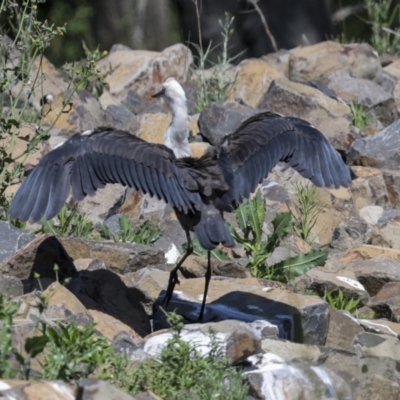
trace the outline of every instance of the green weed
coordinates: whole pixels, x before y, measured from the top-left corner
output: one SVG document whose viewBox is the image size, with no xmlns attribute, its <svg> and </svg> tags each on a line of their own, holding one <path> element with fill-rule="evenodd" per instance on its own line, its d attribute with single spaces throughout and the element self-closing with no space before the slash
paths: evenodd
<svg viewBox="0 0 400 400">
<path fill-rule="evenodd" d="M 230 226 L 234 239 L 244 247 L 249 260 L 248 267 L 254 277 L 272 279 L 287 282 L 317 266 L 323 265 L 327 257 L 327 252 L 320 250 L 314 251 L 289 258 L 279 263 L 272 265 L 267 265 L 267 260 L 283 239 L 289 234 L 293 227 L 293 221 L 289 212 L 278 214 L 272 222 L 274 232 L 267 236 L 267 241 L 262 240 L 263 226 L 265 220 L 266 208 L 264 198 L 259 190 L 253 199 L 241 204 L 235 212 L 236 219 L 241 232 L 237 232 L 233 227 Z"/>
<path fill-rule="evenodd" d="M 297 210 L 297 214 L 288 206 L 293 221 L 293 228 L 296 235 L 311 245 L 315 241 L 316 235 L 312 238 L 310 238 L 311 232 L 317 221 L 317 219 L 322 210 L 318 205 L 318 195 L 316 186 L 307 183 L 304 185 L 295 183 L 294 186 L 296 193 L 296 198 L 295 207 Z"/>
<path fill-rule="evenodd" d="M 174 400 L 194 399 L 203 400 L 215 399 L 228 400 L 238 400 L 245 399 L 248 391 L 247 386 L 242 383 L 241 371 L 230 365 L 230 361 L 223 356 L 220 344 L 217 340 L 214 333 L 210 331 L 210 351 L 204 355 L 198 350 L 196 344 L 184 341 L 181 336 L 183 325 L 182 320 L 175 314 L 169 314 L 169 320 L 172 324 L 172 337 L 166 344 L 157 360 L 149 360 L 142 363 L 137 371 L 135 378 L 140 390 L 151 390 L 162 398 L 166 398 Z"/>
<path fill-rule="evenodd" d="M 400 54 L 400 29 L 392 29 L 396 16 L 400 22 L 400 5 L 396 4 L 393 8 L 393 0 L 365 0 L 365 6 L 368 14 L 369 22 L 372 28 L 371 44 L 379 54 L 389 53 L 394 54 Z"/>
<path fill-rule="evenodd" d="M 8 299 L 4 295 L 0 293 L 0 378 L 7 379 L 16 378 L 21 372 L 21 364 L 24 364 L 24 360 L 14 347 L 12 347 L 12 325 L 13 319 L 19 308 L 19 304 Z"/>
<path fill-rule="evenodd" d="M 355 312 L 360 303 L 361 299 L 349 298 L 345 298 L 343 292 L 339 289 L 337 293 L 330 292 L 325 289 L 323 298 L 325 299 L 331 308 L 338 310 L 345 310 L 351 313 Z"/>
<path fill-rule="evenodd" d="M 192 44 L 199 56 L 195 56 L 197 68 L 193 70 L 193 74 L 199 83 L 199 90 L 197 91 L 195 104 L 197 112 L 201 112 L 210 102 L 224 102 L 229 94 L 229 90 L 236 78 L 232 74 L 233 68 L 232 64 L 242 55 L 239 54 L 233 57 L 229 57 L 229 41 L 233 31 L 232 27 L 234 18 L 226 14 L 224 22 L 219 21 L 222 29 L 221 33 L 222 41 L 220 44 L 213 47 L 210 43 L 205 52 L 201 42 L 198 44 Z M 215 63 L 210 61 L 210 55 L 217 52 L 217 62 Z M 198 22 L 199 28 L 199 37 L 201 37 L 200 26 L 200 22 Z M 195 2 L 197 8 L 197 0 Z"/>
<path fill-rule="evenodd" d="M 84 238 L 90 238 L 94 229 L 93 223 L 82 213 L 78 213 L 76 204 L 72 209 L 68 209 L 65 204 L 57 216 L 58 222 L 51 220 L 47 221 L 44 219 L 41 220 L 42 227 L 35 233 L 48 233 L 60 236 L 72 236 Z"/>
<path fill-rule="evenodd" d="M 45 115 L 40 114 L 33 109 L 32 102 L 34 94 L 44 96 L 43 87 L 45 76 L 43 69 L 44 52 L 49 46 L 51 41 L 57 37 L 65 34 L 66 30 L 64 26 L 58 27 L 38 19 L 38 6 L 46 1 L 28 0 L 17 2 L 2 0 L 0 4 L 0 78 L 0 106 L 2 111 L 0 117 L 0 207 L 4 208 L 0 215 L 1 219 L 8 219 L 5 215 L 7 202 L 6 191 L 8 187 L 21 181 L 24 174 L 24 164 L 28 156 L 36 151 L 40 143 L 49 137 L 49 133 L 62 113 L 70 107 L 72 97 L 77 89 L 83 88 L 95 90 L 101 90 L 98 74 L 94 66 L 95 61 L 98 57 L 98 51 L 91 53 L 85 48 L 88 60 L 79 64 L 79 67 L 70 66 L 69 70 L 71 77 L 62 104 L 62 108 L 50 126 L 44 126 L 43 122 Z M 35 123 L 36 127 L 33 136 L 23 136 L 20 131 L 24 123 Z M 16 156 L 14 150 L 18 141 L 26 141 L 26 149 Z M 5 27 L 4 21 L 7 21 L 9 29 Z M 9 39 L 6 34 L 14 38 Z"/>
<path fill-rule="evenodd" d="M 355 126 L 362 131 L 364 131 L 371 118 L 370 117 L 368 112 L 364 106 L 352 102 L 350 103 L 350 107 L 353 117 L 353 125 Z"/>
<path fill-rule="evenodd" d="M 149 245 L 156 241 L 161 235 L 160 228 L 152 226 L 150 221 L 146 220 L 138 229 L 134 229 L 128 216 L 124 215 L 119 219 L 120 229 L 119 234 L 115 234 L 104 224 L 100 225 L 99 232 L 101 237 L 108 240 L 111 239 L 115 242 L 120 242 L 139 243 Z"/>
</svg>

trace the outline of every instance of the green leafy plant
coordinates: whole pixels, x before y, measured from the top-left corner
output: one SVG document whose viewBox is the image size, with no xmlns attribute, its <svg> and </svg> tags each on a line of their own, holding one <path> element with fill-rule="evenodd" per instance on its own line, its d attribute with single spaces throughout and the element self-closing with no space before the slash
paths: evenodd
<svg viewBox="0 0 400 400">
<path fill-rule="evenodd" d="M 53 220 L 46 221 L 43 218 L 41 222 L 42 226 L 36 233 L 49 233 L 54 235 L 65 236 L 72 236 L 86 238 L 90 238 L 94 228 L 93 223 L 82 213 L 77 212 L 77 206 L 75 205 L 72 209 L 68 209 L 65 204 L 57 216 L 58 222 L 54 222 Z"/>
<path fill-rule="evenodd" d="M 45 350 L 42 378 L 52 380 L 60 379 L 69 382 L 75 382 L 87 376 L 91 373 L 98 367 L 103 364 L 110 354 L 111 348 L 105 337 L 96 334 L 94 323 L 89 323 L 81 327 L 73 321 L 67 324 L 59 323 L 54 327 L 46 325 L 42 325 L 42 336 L 36 338 L 32 338 L 34 341 L 42 343 L 42 350 Z"/>
<path fill-rule="evenodd" d="M 294 212 L 291 207 L 288 206 L 289 211 L 293 220 L 293 228 L 296 235 L 305 241 L 311 244 L 315 241 L 316 237 L 310 238 L 310 234 L 316 223 L 318 217 L 322 210 L 322 208 L 318 206 L 318 195 L 316 186 L 308 184 L 308 183 L 304 185 L 295 183 L 294 186 L 296 193 L 296 201 L 294 205 L 298 212 Z"/>
<path fill-rule="evenodd" d="M 161 351 L 158 359 L 144 361 L 138 369 L 135 377 L 139 390 L 151 390 L 162 398 L 177 400 L 192 399 L 207 400 L 211 399 L 232 400 L 238 400 L 245 399 L 249 388 L 242 382 L 241 371 L 230 365 L 230 361 L 223 356 L 220 343 L 218 342 L 214 333 L 210 332 L 209 353 L 202 354 L 195 343 L 187 342 L 182 339 L 181 333 L 183 326 L 181 317 L 170 313 L 168 319 L 172 325 L 172 336 Z"/>
<path fill-rule="evenodd" d="M 315 251 L 289 258 L 279 263 L 272 265 L 267 264 L 268 259 L 275 249 L 280 243 L 292 230 L 293 224 L 290 212 L 277 214 L 275 218 L 272 222 L 273 228 L 273 232 L 269 234 L 266 241 L 262 240 L 263 226 L 266 213 L 266 207 L 264 199 L 260 191 L 258 191 L 253 199 L 243 203 L 239 207 L 235 212 L 237 223 L 242 233 L 237 232 L 232 226 L 231 229 L 233 236 L 236 241 L 244 246 L 246 253 L 250 260 L 248 266 L 253 276 L 260 278 L 264 278 L 273 279 L 286 282 L 304 273 L 315 266 L 323 265 L 327 257 L 327 253 L 321 250 Z"/>
<path fill-rule="evenodd" d="M 345 310 L 351 313 L 355 312 L 360 303 L 361 299 L 359 298 L 346 298 L 343 293 L 340 289 L 336 292 L 330 292 L 325 289 L 323 298 L 325 299 L 331 308 L 338 310 Z"/>
<path fill-rule="evenodd" d="M 350 103 L 350 107 L 353 117 L 353 125 L 355 126 L 363 132 L 365 128 L 371 119 L 368 112 L 364 106 L 352 102 Z"/>
<path fill-rule="evenodd" d="M 99 232 L 101 237 L 109 240 L 110 238 L 116 242 L 132 242 L 144 244 L 149 245 L 157 240 L 161 236 L 161 232 L 159 228 L 152 226 L 151 222 L 147 220 L 136 229 L 134 229 L 128 216 L 124 215 L 119 219 L 120 229 L 119 235 L 114 233 L 104 224 L 100 225 Z"/>
<path fill-rule="evenodd" d="M 12 184 L 19 181 L 23 174 L 23 164 L 29 154 L 33 152 L 41 141 L 48 137 L 48 130 L 43 130 L 39 124 L 33 136 L 23 136 L 20 132 L 27 115 L 33 113 L 30 101 L 35 91 L 39 91 L 43 81 L 42 70 L 43 53 L 53 37 L 64 33 L 65 29 L 61 27 L 55 27 L 37 19 L 37 1 L 31 0 L 24 0 L 20 4 L 3 0 L 0 6 L 0 20 L 7 21 L 11 28 L 7 32 L 3 24 L 0 28 L 1 35 L 0 46 L 0 103 L 2 112 L 0 118 L 0 199 L 4 198 L 6 189 Z M 16 157 L 14 150 L 18 140 L 27 142 L 26 149 Z M 13 34 L 13 39 L 7 38 L 6 33 Z M 36 73 L 32 72 L 35 64 Z M 1 203 L 4 207 L 4 199 Z"/>
<path fill-rule="evenodd" d="M 83 41 L 83 47 L 85 54 L 85 58 L 79 62 L 65 64 L 64 70 L 69 80 L 73 82 L 78 90 L 88 90 L 98 97 L 100 97 L 104 90 L 105 80 L 107 73 L 101 73 L 96 64 L 101 58 L 107 54 L 107 52 L 101 52 L 98 46 L 93 52 L 88 48 Z"/>
<path fill-rule="evenodd" d="M 19 308 L 19 304 L 10 300 L 0 293 L 0 378 L 7 379 L 16 378 L 21 372 L 21 367 L 24 363 L 23 359 L 16 349 L 12 347 L 12 333 L 11 331 L 13 319 Z"/>
<path fill-rule="evenodd" d="M 226 100 L 230 89 L 236 78 L 233 74 L 233 68 L 232 64 L 241 56 L 241 53 L 233 57 L 229 57 L 229 42 L 233 32 L 232 26 L 235 18 L 226 13 L 224 22 L 219 21 L 222 29 L 221 34 L 222 39 L 221 43 L 213 47 L 211 42 L 205 51 L 200 39 L 200 44 L 192 43 L 198 55 L 195 56 L 197 68 L 193 70 L 193 74 L 199 83 L 199 88 L 197 92 L 195 105 L 198 112 L 201 112 L 210 102 L 222 102 Z M 217 63 L 210 60 L 211 55 L 217 53 Z M 199 10 L 197 0 L 194 0 L 195 5 L 198 18 L 199 18 Z M 198 19 L 199 38 L 201 38 L 200 23 Z"/>
<path fill-rule="evenodd" d="M 395 54 L 399 54 L 400 50 L 400 33 L 399 29 L 392 29 L 396 15 L 400 21 L 400 5 L 396 4 L 393 8 L 393 0 L 365 0 L 365 6 L 368 14 L 369 22 L 372 28 L 371 44 L 379 54 L 388 53 Z"/>
<path fill-rule="evenodd" d="M 266 211 L 266 207 L 264 199 L 260 191 L 257 192 L 254 198 L 241 204 L 235 212 L 235 214 L 238 226 L 241 231 L 241 234 L 231 227 L 231 229 L 234 239 L 243 246 L 250 261 L 248 266 L 253 276 L 260 277 L 264 277 L 265 273 L 265 268 L 261 267 L 266 265 L 266 261 L 283 238 L 290 232 L 291 226 L 291 219 L 289 213 L 284 213 L 278 214 L 272 222 L 273 228 L 273 233 L 269 235 L 267 241 L 262 241 L 263 226 L 265 219 Z"/>
</svg>

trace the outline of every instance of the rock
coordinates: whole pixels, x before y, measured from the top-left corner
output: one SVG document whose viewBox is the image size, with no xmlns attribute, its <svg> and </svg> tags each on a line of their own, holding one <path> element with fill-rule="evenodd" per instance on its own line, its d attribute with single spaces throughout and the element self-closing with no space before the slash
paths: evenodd
<svg viewBox="0 0 400 400">
<path fill-rule="evenodd" d="M 359 319 L 358 321 L 365 331 L 380 334 L 392 336 L 396 337 L 400 337 L 400 324 L 386 320 L 382 319 L 376 319 L 372 320 L 368 319 Z"/>
<path fill-rule="evenodd" d="M 394 123 L 375 135 L 361 139 L 356 140 L 351 146 L 349 150 L 349 161 L 354 165 L 359 165 L 376 168 L 394 170 L 398 169 L 398 167 L 400 160 L 400 121 L 393 122 Z"/>
<path fill-rule="evenodd" d="M 356 261 L 361 261 L 375 259 L 382 259 L 380 258 L 395 260 L 400 261 L 400 251 L 396 249 L 392 249 L 385 247 L 376 246 L 368 245 L 363 245 L 358 247 L 351 249 L 341 256 L 339 261 L 343 264 L 347 264 Z"/>
<path fill-rule="evenodd" d="M 236 278 L 246 278 L 248 275 L 247 268 L 236 263 L 231 261 L 217 260 L 212 260 L 212 274 L 215 276 L 222 276 Z M 204 257 L 195 256 L 191 255 L 186 260 L 182 268 L 182 273 L 185 278 L 204 277 L 207 269 L 207 259 Z"/>
<path fill-rule="evenodd" d="M 33 240 L 34 240 L 35 236 L 32 231 L 19 229 L 14 226 L 9 222 L 4 221 L 0 221 L 0 263 L 12 256 L 20 249 L 26 245 Z"/>
<path fill-rule="evenodd" d="M 302 295 L 278 288 L 265 287 L 255 278 L 239 279 L 212 277 L 210 284 L 204 316 L 204 321 L 226 319 L 235 319 L 247 322 L 253 322 L 257 320 L 268 320 L 279 327 L 280 337 L 304 343 L 323 343 L 326 339 L 328 320 L 328 305 L 318 297 Z M 177 312 L 191 319 L 198 319 L 204 288 L 204 278 L 194 278 L 192 279 L 182 279 L 179 286 L 177 286 L 168 308 Z M 153 269 L 144 271 L 137 275 L 134 284 L 136 290 L 140 291 L 147 304 L 157 301 L 157 305 L 161 305 L 164 294 L 159 292 L 167 287 L 169 273 Z M 154 316 L 154 330 L 164 327 L 163 314 L 158 310 Z"/>
<path fill-rule="evenodd" d="M 374 258 L 366 260 L 352 262 L 346 265 L 346 271 L 354 273 L 357 279 L 365 288 L 369 294 L 369 295 L 374 296 L 380 291 L 386 282 L 400 282 L 400 261 L 387 258 Z"/>
<path fill-rule="evenodd" d="M 384 177 L 381 171 L 375 168 L 363 167 L 352 167 L 353 172 L 356 174 L 357 178 L 352 182 L 351 189 L 354 206 L 358 211 L 367 206 L 374 205 L 379 206 L 385 209 L 392 208 Z"/>
<path fill-rule="evenodd" d="M 246 380 L 249 384 L 250 388 L 249 393 L 257 399 L 296 399 L 319 400 L 323 398 L 351 398 L 351 389 L 344 379 L 331 371 L 319 366 L 309 366 L 305 364 L 295 363 L 286 363 L 282 358 L 272 353 L 268 353 L 254 356 L 249 359 L 253 364 L 253 369 L 245 373 Z M 323 393 L 324 397 L 320 397 Z"/>
<path fill-rule="evenodd" d="M 306 273 L 295 279 L 293 283 L 297 290 L 312 290 L 317 292 L 322 298 L 327 290 L 327 292 L 337 293 L 340 289 L 342 291 L 345 298 L 353 298 L 362 300 L 364 302 L 368 301 L 369 296 L 362 284 L 359 283 L 355 274 L 345 269 L 336 272 L 332 271 L 330 267 L 323 267 L 321 268 L 313 268 L 306 272 Z"/>
<path fill-rule="evenodd" d="M 310 363 L 312 364 L 317 363 L 321 355 L 321 351 L 318 346 L 309 344 L 307 345 L 296 343 L 291 342 L 286 340 L 281 340 L 263 339 L 261 343 L 262 350 L 267 354 L 271 354 L 272 353 L 286 362 L 300 360 L 306 363 Z"/>
<path fill-rule="evenodd" d="M 361 218 L 353 217 L 341 223 L 334 229 L 330 245 L 334 250 L 345 251 L 363 244 L 369 244 L 379 246 L 384 246 L 391 247 L 391 244 L 386 236 L 378 229 L 369 225 Z"/>
<path fill-rule="evenodd" d="M 196 344 L 196 349 L 205 355 L 209 353 L 211 349 L 211 340 L 210 331 L 214 332 L 215 338 L 220 344 L 223 356 L 227 357 L 231 360 L 232 364 L 236 364 L 255 354 L 261 350 L 261 346 L 260 339 L 258 339 L 249 325 L 243 322 L 234 320 L 226 320 L 215 323 L 195 324 L 186 325 L 179 336 L 182 340 Z M 144 352 L 146 357 L 157 358 L 168 340 L 172 338 L 172 333 L 163 331 L 154 333 L 144 340 L 140 354 Z M 136 358 L 135 353 L 132 358 Z"/>
<path fill-rule="evenodd" d="M 176 219 L 174 212 L 172 207 L 156 197 L 153 197 L 148 194 L 144 194 L 139 191 L 134 191 L 128 188 L 125 201 L 119 209 L 119 213 L 128 215 L 133 220 L 145 219 L 146 220 L 151 220 L 153 224 L 158 225 L 162 220 Z"/>
<path fill-rule="evenodd" d="M 89 316 L 87 309 L 85 307 L 72 292 L 57 282 L 53 282 L 43 293 L 47 300 L 47 307 L 46 314 L 49 318 L 56 319 L 64 319 L 68 317 L 67 315 L 63 315 L 59 311 L 59 307 L 62 303 L 69 310 L 69 314 L 81 314 Z"/>
<path fill-rule="evenodd" d="M 221 139 L 227 135 L 234 132 L 240 125 L 244 121 L 256 113 L 254 109 L 232 101 L 221 104 L 219 103 L 211 103 L 205 107 L 200 116 L 198 121 L 201 134 L 207 141 L 213 145 L 218 144 Z"/>
<path fill-rule="evenodd" d="M 95 324 L 96 322 L 96 330 L 100 332 L 104 336 L 111 341 L 118 335 L 120 335 L 122 331 L 126 332 L 132 339 L 137 340 L 142 340 L 139 334 L 134 330 L 130 327 L 119 320 L 108 314 L 94 309 L 88 311 L 92 317 Z"/>
<path fill-rule="evenodd" d="M 19 385 L 2 392 L 2 397 L 6 400 L 39 400 L 37 399 L 46 400 L 73 400 L 77 395 L 77 389 L 73 388 L 61 381 L 53 381 L 55 382 L 43 381 L 35 382 L 27 381 L 25 384 Z"/>
<path fill-rule="evenodd" d="M 43 235 L 30 242 L 28 245 L 18 251 L 15 255 L 3 262 L 0 266 L 0 271 L 8 275 L 14 276 L 20 279 L 26 279 L 33 278 L 36 272 L 42 278 L 48 278 L 57 279 L 54 268 L 55 264 L 59 266 L 58 279 L 63 280 L 74 275 L 77 271 L 70 256 L 57 237 L 48 235 Z"/>
<path fill-rule="evenodd" d="M 330 312 L 329 325 L 327 339 L 326 338 L 325 346 L 346 351 L 353 351 L 353 340 L 356 335 L 364 331 L 362 327 L 346 312 L 331 309 Z"/>
<path fill-rule="evenodd" d="M 394 170 L 383 170 L 382 173 L 388 195 L 391 208 L 400 208 L 400 171 Z"/>
<path fill-rule="evenodd" d="M 94 224 L 101 224 L 109 217 L 117 212 L 124 202 L 126 197 L 126 189 L 124 186 L 117 184 L 108 184 L 103 188 L 97 190 L 95 196 L 87 196 L 81 201 L 77 203 L 77 211 L 84 214 Z"/>
<path fill-rule="evenodd" d="M 352 77 L 373 80 L 379 83 L 382 78 L 382 70 L 378 54 L 375 51 L 370 45 L 365 43 L 357 44 L 342 44 L 330 41 L 326 41 L 311 46 L 294 48 L 290 53 L 289 66 L 289 78 L 294 81 L 324 80 L 329 77 L 333 72 L 342 71 L 348 72 Z"/>
<path fill-rule="evenodd" d="M 141 50 L 131 50 L 126 48 L 110 51 L 109 55 L 100 60 L 97 65 L 101 72 L 108 73 L 105 79 L 110 88 L 110 93 L 122 101 L 132 92 L 145 97 L 155 93 L 160 84 L 173 75 L 179 81 L 185 82 L 188 76 L 189 68 L 193 60 L 190 50 L 182 44 L 177 44 L 167 48 L 160 53 Z"/>
<path fill-rule="evenodd" d="M 379 317 L 386 318 L 391 321 L 400 322 L 400 281 L 398 282 L 389 282 L 383 285 L 379 292 L 369 301 L 368 306 L 374 310 Z"/>
<path fill-rule="evenodd" d="M 348 72 L 342 70 L 333 73 L 329 75 L 327 85 L 341 98 L 368 107 L 372 107 L 384 103 L 392 98 L 391 93 L 387 92 L 384 88 L 375 82 L 368 79 L 358 78 L 353 76 Z"/>
<path fill-rule="evenodd" d="M 383 335 L 367 332 L 361 332 L 354 338 L 353 345 L 357 352 L 358 351 L 365 357 L 369 357 L 373 356 L 378 357 L 384 357 L 391 358 L 397 362 L 400 362 L 400 341 L 396 338 L 387 335 Z"/>
<path fill-rule="evenodd" d="M 375 225 L 377 224 L 384 211 L 383 207 L 377 206 L 366 206 L 359 210 L 359 214 L 361 218 L 365 220 L 368 224 Z"/>
<path fill-rule="evenodd" d="M 335 147 L 341 150 L 347 150 L 356 138 L 356 136 L 351 130 L 351 124 L 352 118 L 350 110 L 348 106 L 332 99 L 318 90 L 303 84 L 292 82 L 286 79 L 279 79 L 273 81 L 258 106 L 261 109 L 266 109 L 289 116 L 301 118 L 309 122 L 323 133 L 331 142 Z"/>
<path fill-rule="evenodd" d="M 400 60 L 395 60 L 395 61 L 391 63 L 383 69 L 385 71 L 391 75 L 395 80 L 395 85 L 393 91 L 393 95 L 395 99 L 397 110 L 400 111 Z"/>
<path fill-rule="evenodd" d="M 397 400 L 400 392 L 400 385 L 396 382 L 386 379 L 378 375 L 373 375 L 362 383 L 356 390 L 354 394 L 354 400 L 363 400 L 367 399 L 374 400 Z"/>
<path fill-rule="evenodd" d="M 392 248 L 399 249 L 400 249 L 400 236 L 399 238 L 400 230 L 400 224 L 399 217 L 395 217 L 389 220 L 389 217 L 385 217 L 386 221 L 378 224 L 380 231 L 386 237 Z M 387 210 L 390 211 L 394 211 L 392 210 Z"/>
<path fill-rule="evenodd" d="M 284 77 L 283 73 L 273 67 L 262 59 L 244 59 L 236 68 L 237 74 L 234 82 L 228 93 L 228 100 L 234 100 L 238 99 L 251 107 L 257 107 L 262 97 L 267 90 L 272 80 L 282 78 Z"/>
<path fill-rule="evenodd" d="M 105 120 L 107 126 L 111 126 L 116 129 L 119 129 L 127 131 L 133 134 L 136 134 L 140 127 L 139 118 L 124 106 L 122 105 L 111 104 L 106 107 Z M 107 93 L 111 96 L 107 91 L 102 94 Z M 101 101 L 101 98 L 98 100 Z M 102 106 L 104 108 L 103 103 Z"/>
<path fill-rule="evenodd" d="M 33 139 L 37 133 L 36 131 L 37 127 L 33 124 L 26 123 L 22 122 L 22 126 L 18 129 L 18 134 L 15 139 L 11 156 L 13 159 L 24 160 L 23 162 L 25 171 L 29 170 L 36 166 L 41 158 L 50 151 L 50 146 L 48 140 L 40 141 L 37 145 L 35 151 L 27 151 L 28 145 Z M 10 142 L 11 136 L 7 135 L 2 140 L 2 147 L 6 149 Z M 24 154 L 24 153 L 27 153 L 26 160 Z M 12 194 L 8 192 L 9 196 Z M 21 138 L 26 138 L 25 140 Z"/>
<path fill-rule="evenodd" d="M 82 303 L 87 309 L 96 310 L 109 315 L 125 324 L 133 330 L 140 336 L 144 336 L 150 333 L 150 322 L 143 308 L 134 294 L 129 290 L 118 276 L 110 271 L 101 269 L 94 271 L 81 271 L 68 283 L 67 287 Z"/>
<path fill-rule="evenodd" d="M 28 100 L 34 107 L 38 111 L 40 111 L 42 107 L 41 101 L 44 96 L 52 95 L 54 97 L 63 94 L 68 88 L 68 83 L 57 70 L 54 65 L 50 63 L 46 57 L 38 56 L 34 61 L 30 73 L 30 79 L 37 82 L 35 85 L 29 85 L 21 91 L 21 86 L 20 82 L 12 88 L 12 95 L 19 98 L 24 101 Z M 30 91 L 33 86 L 33 92 Z"/>
<path fill-rule="evenodd" d="M 341 350 L 337 350 L 325 348 L 321 348 L 322 352 L 320 359 L 320 365 L 327 369 L 335 372 L 345 380 L 351 387 L 353 391 L 359 387 L 361 383 L 376 374 L 383 378 L 396 382 L 398 379 L 398 374 L 396 371 L 396 361 L 388 357 L 368 357 L 361 354 L 348 353 Z"/>
<path fill-rule="evenodd" d="M 264 357 L 270 357 L 271 361 L 275 359 L 277 363 L 285 363 L 292 367 L 292 374 L 299 369 L 304 372 L 303 367 L 307 368 L 311 367 L 315 372 L 315 367 L 320 368 L 327 372 L 341 377 L 353 391 L 358 388 L 361 382 L 376 374 L 386 379 L 397 381 L 396 363 L 393 359 L 386 357 L 369 357 L 357 353 L 320 346 L 315 346 L 288 342 L 288 341 L 266 339 L 262 341 L 262 347 L 265 352 Z M 272 364 L 266 371 L 274 371 Z M 353 398 L 351 396 L 343 398 Z"/>
<path fill-rule="evenodd" d="M 134 400 L 136 397 L 131 396 L 117 388 L 111 385 L 110 383 L 96 379 L 84 379 L 79 382 L 77 390 L 79 393 L 79 400 L 130 400 Z M 155 396 L 154 400 L 158 399 Z"/>
<path fill-rule="evenodd" d="M 105 125 L 105 114 L 96 97 L 86 90 L 78 90 L 72 96 L 69 103 L 65 105 L 65 99 L 69 97 L 68 93 L 63 93 L 55 96 L 52 102 L 44 105 L 42 112 L 44 116 L 44 123 L 57 128 L 74 133 L 82 132 L 88 130 L 94 129 L 96 127 Z"/>
<path fill-rule="evenodd" d="M 121 243 L 93 241 L 70 237 L 59 237 L 60 241 L 65 248 L 66 252 L 74 259 L 84 258 L 88 257 L 102 259 L 107 267 L 114 272 L 123 273 L 132 272 L 150 265 L 156 265 L 164 262 L 164 255 L 161 251 L 145 245 L 134 243 Z"/>
<path fill-rule="evenodd" d="M 399 119 L 399 111 L 396 104 L 395 100 L 391 97 L 384 101 L 378 102 L 367 110 L 370 121 L 367 120 L 367 125 L 372 126 L 374 125 L 375 127 L 371 133 L 375 134 L 384 128 L 392 124 Z"/>
<path fill-rule="evenodd" d="M 13 276 L 10 276 L 4 275 L 0 273 L 0 293 L 8 297 L 14 297 L 19 296 L 23 294 L 23 285 L 21 281 L 17 278 Z"/>
<path fill-rule="evenodd" d="M 278 71 L 282 71 L 282 72 L 288 79 L 289 75 L 289 63 L 290 55 L 291 51 L 285 49 L 281 49 L 277 51 L 279 52 L 271 53 L 262 56 L 261 59 L 265 61 L 276 70 Z"/>
<path fill-rule="evenodd" d="M 78 259 L 74 260 L 74 264 L 77 270 L 77 271 L 86 270 L 92 271 L 94 270 L 103 269 L 107 269 L 106 265 L 102 259 L 92 259 L 89 258 L 85 259 Z"/>
</svg>

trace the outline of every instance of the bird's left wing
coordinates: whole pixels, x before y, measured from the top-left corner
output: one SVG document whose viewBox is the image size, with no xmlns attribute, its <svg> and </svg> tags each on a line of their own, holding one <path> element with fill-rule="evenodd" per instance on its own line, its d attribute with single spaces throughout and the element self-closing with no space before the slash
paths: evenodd
<svg viewBox="0 0 400 400">
<path fill-rule="evenodd" d="M 337 152 L 321 132 L 302 119 L 286 117 L 270 112 L 266 112 L 255 115 L 247 120 L 233 133 L 225 137 L 219 146 L 219 164 L 229 188 L 217 201 L 217 205 L 221 210 L 230 211 L 235 208 L 252 193 L 278 162 L 284 161 L 316 185 L 334 188 L 342 186 L 348 186 L 351 182 L 350 171 Z"/>
<path fill-rule="evenodd" d="M 87 195 L 93 195 L 98 188 L 104 187 L 106 183 L 119 183 L 158 197 L 184 213 L 191 211 L 201 202 L 200 195 L 187 189 L 182 176 L 186 171 L 179 166 L 172 151 L 164 145 L 149 143 L 127 132 L 106 128 L 99 128 L 95 130 L 75 135 L 60 146 L 54 149 L 41 159 L 39 163 L 23 183 L 13 199 L 9 212 L 11 218 L 18 218 L 22 221 L 36 222 L 42 218 L 49 219 L 55 216 L 65 203 L 71 189 L 75 200 L 80 201 Z"/>
</svg>

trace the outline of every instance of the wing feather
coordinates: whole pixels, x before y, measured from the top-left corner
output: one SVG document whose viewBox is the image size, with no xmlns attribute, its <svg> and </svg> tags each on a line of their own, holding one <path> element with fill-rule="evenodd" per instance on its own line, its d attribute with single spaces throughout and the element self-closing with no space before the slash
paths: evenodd
<svg viewBox="0 0 400 400">
<path fill-rule="evenodd" d="M 163 145 L 149 143 L 126 132 L 107 128 L 99 128 L 89 135 L 75 135 L 63 144 L 46 155 L 42 159 L 32 172 L 23 183 L 13 199 L 9 210 L 11 218 L 18 218 L 23 221 L 37 222 L 43 216 L 47 219 L 54 217 L 62 207 L 72 189 L 73 197 L 77 200 L 81 200 L 88 194 L 94 194 L 97 189 L 103 187 L 107 183 L 119 183 L 158 197 L 169 203 L 180 211 L 185 213 L 200 209 L 201 197 L 199 193 L 190 191 L 183 181 L 184 172 L 187 167 L 184 163 L 177 164 L 177 160 L 172 151 Z"/>
<path fill-rule="evenodd" d="M 219 145 L 218 154 L 219 165 L 222 170 L 229 189 L 218 198 L 216 202 L 217 207 L 224 211 L 231 211 L 235 208 L 256 189 L 258 183 L 262 181 L 279 161 L 285 161 L 303 176 L 309 179 L 318 186 L 337 188 L 341 186 L 348 186 L 351 182 L 350 171 L 339 155 L 322 133 L 305 121 L 298 118 L 288 118 L 269 112 L 264 112 L 247 119 L 234 133 L 225 137 Z"/>
</svg>

